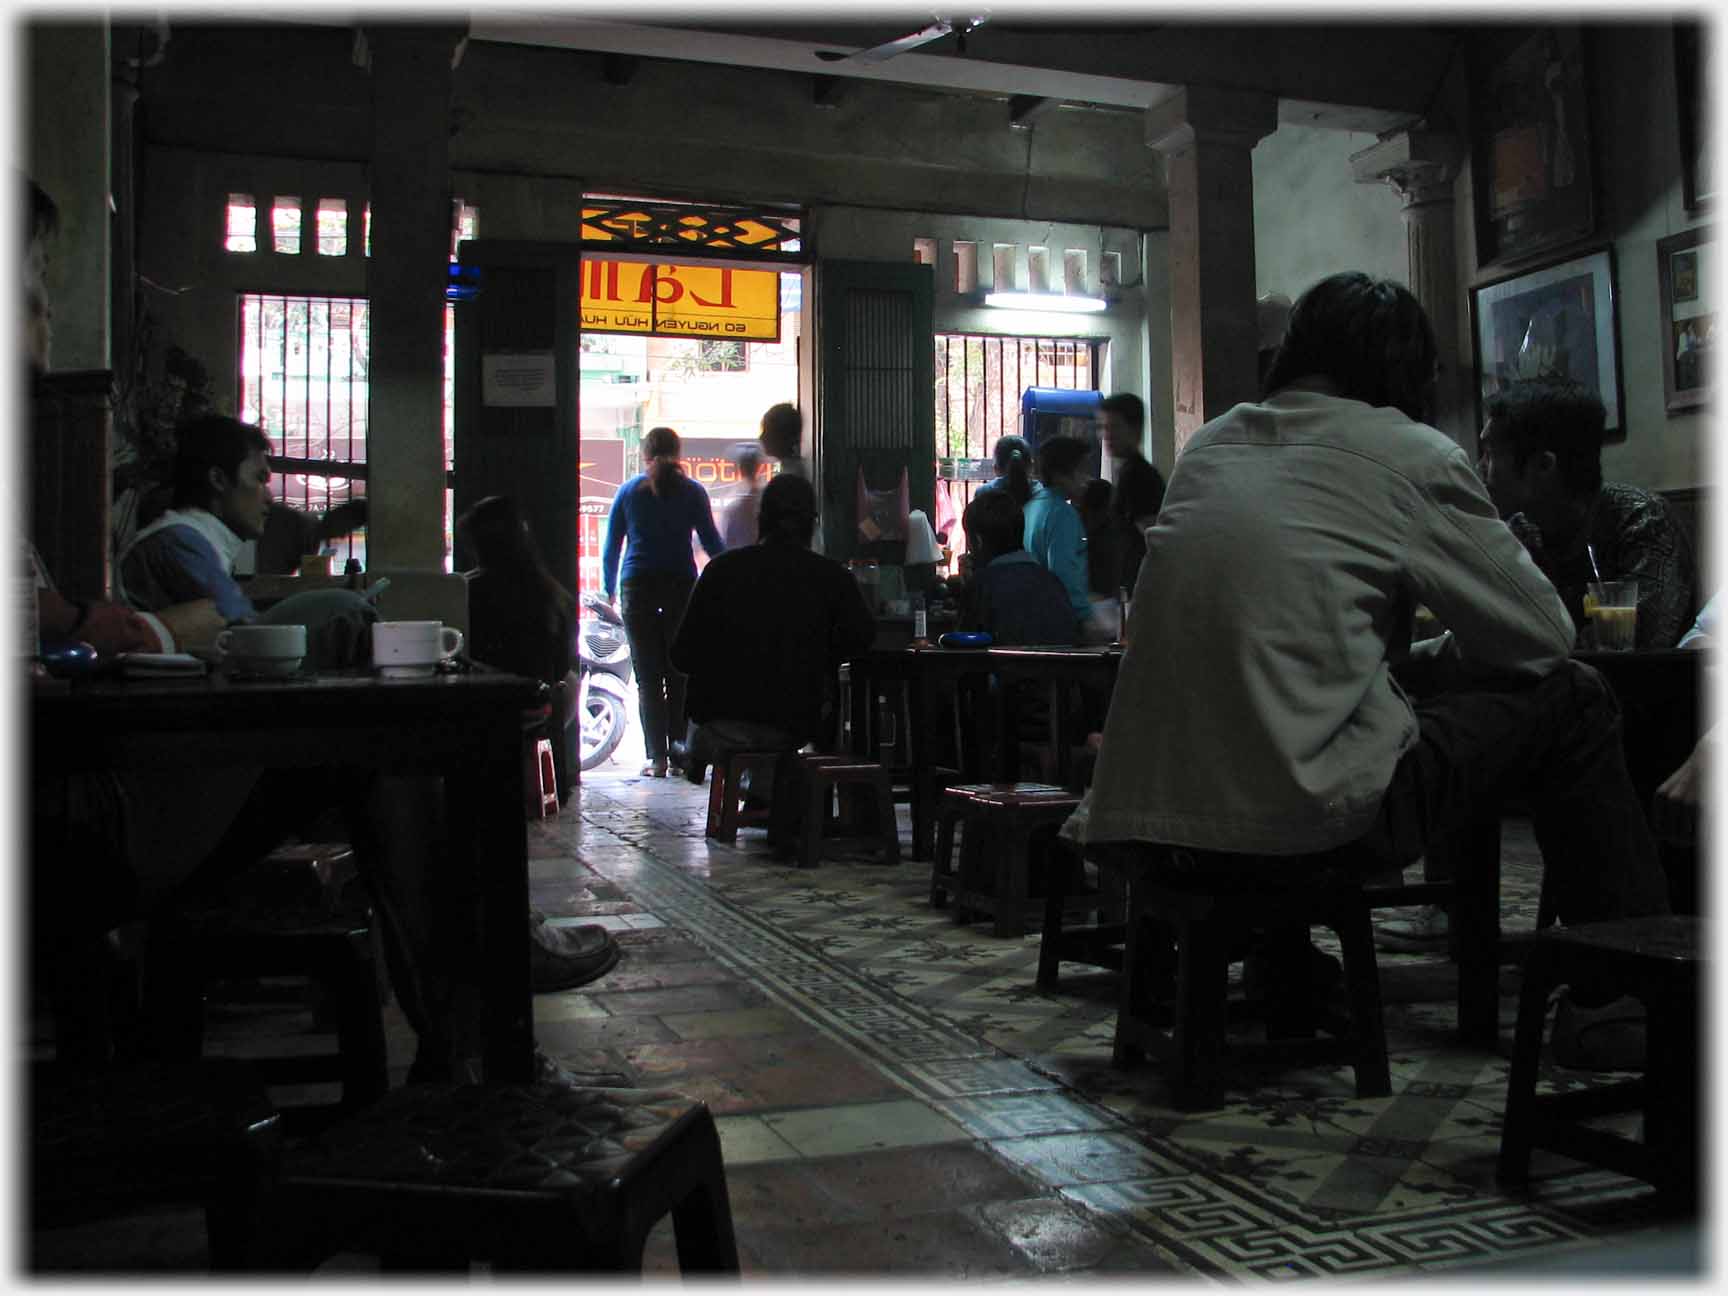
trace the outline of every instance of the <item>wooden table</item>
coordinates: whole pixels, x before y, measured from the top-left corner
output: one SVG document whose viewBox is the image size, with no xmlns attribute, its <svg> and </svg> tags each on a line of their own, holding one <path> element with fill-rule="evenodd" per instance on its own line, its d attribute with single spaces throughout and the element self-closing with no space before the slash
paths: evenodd
<svg viewBox="0 0 1728 1296">
<path fill-rule="evenodd" d="M 442 775 L 448 812 L 448 870 L 436 879 L 447 913 L 479 913 L 478 942 L 457 942 L 450 951 L 455 976 L 478 989 L 483 1002 L 485 1076 L 490 1080 L 529 1080 L 533 1071 L 532 999 L 529 980 L 527 850 L 522 783 L 522 713 L 536 705 L 544 687 L 535 681 L 481 669 L 414 680 L 379 680 L 362 671 L 266 682 L 235 682 L 219 675 L 189 680 L 90 680 L 64 687 L 51 683 L 31 696 L 30 769 L 36 777 L 100 770 L 354 767 L 382 772 Z"/>
<path fill-rule="evenodd" d="M 871 743 L 872 700 L 877 686 L 890 682 L 903 684 L 908 694 L 913 860 L 931 859 L 935 819 L 934 742 L 941 717 L 937 707 L 945 686 L 957 686 L 961 681 L 995 676 L 1002 681 L 1031 680 L 1048 685 L 1052 693 L 1052 736 L 1062 777 L 1067 778 L 1068 749 L 1073 745 L 1067 708 L 1057 705 L 1056 691 L 1073 681 L 1112 688 L 1123 650 L 1116 646 L 1094 647 L 1029 646 L 956 649 L 933 647 L 876 648 L 849 660 L 852 723 L 851 744 L 854 754 L 869 755 Z M 976 726 L 963 723 L 958 764 L 963 782 L 981 782 L 988 770 L 1010 782 L 1016 778 L 1017 745 L 1000 742 L 994 761 L 985 754 Z M 1007 688 L 998 691 L 998 734 L 1009 733 Z"/>
</svg>

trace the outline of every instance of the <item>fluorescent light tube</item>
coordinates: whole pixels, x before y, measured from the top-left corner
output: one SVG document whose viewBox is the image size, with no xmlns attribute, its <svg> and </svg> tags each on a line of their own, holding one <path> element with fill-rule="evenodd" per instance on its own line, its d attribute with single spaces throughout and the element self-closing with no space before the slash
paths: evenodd
<svg viewBox="0 0 1728 1296">
<path fill-rule="evenodd" d="M 1107 308 L 1107 303 L 1103 298 L 1046 293 L 994 292 L 985 294 L 984 306 L 1011 310 L 1045 312 L 1084 313 L 1101 312 Z"/>
</svg>

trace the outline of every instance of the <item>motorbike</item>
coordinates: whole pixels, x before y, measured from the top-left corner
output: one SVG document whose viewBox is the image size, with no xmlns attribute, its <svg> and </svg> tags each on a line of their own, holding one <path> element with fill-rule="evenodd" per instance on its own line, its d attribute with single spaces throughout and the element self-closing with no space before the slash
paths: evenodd
<svg viewBox="0 0 1728 1296">
<path fill-rule="evenodd" d="M 587 772 L 607 761 L 622 742 L 629 720 L 627 687 L 633 674 L 630 651 L 621 616 L 612 606 L 595 594 L 583 595 L 577 637 L 580 686 L 577 715 L 580 740 L 580 769 Z"/>
</svg>

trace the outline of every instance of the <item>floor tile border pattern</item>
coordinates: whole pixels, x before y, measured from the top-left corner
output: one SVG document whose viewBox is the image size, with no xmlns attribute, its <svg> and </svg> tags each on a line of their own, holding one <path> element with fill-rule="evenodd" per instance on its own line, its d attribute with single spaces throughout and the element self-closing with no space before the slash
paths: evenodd
<svg viewBox="0 0 1728 1296">
<path fill-rule="evenodd" d="M 1590 1245 L 1596 1238 L 1566 1207 L 1587 1201 L 1593 1206 L 1641 1191 L 1612 1173 L 1586 1172 L 1549 1186 L 1542 1203 L 1494 1198 L 1464 1205 L 1424 1205 L 1407 1212 L 1356 1215 L 1324 1225 L 1246 1181 L 1221 1175 L 1168 1142 L 1147 1147 L 1148 1157 L 1168 1167 L 1164 1174 L 1119 1183 L 1047 1185 L 1068 1199 L 1127 1225 L 1171 1260 L 1206 1277 L 1275 1282 L 1302 1276 L 1362 1277 L 1396 1271 L 1463 1268 L 1516 1256 L 1556 1255 Z M 654 853 L 654 844 L 616 830 L 631 818 L 663 828 L 667 820 L 584 788 L 583 834 L 609 836 L 633 850 L 642 867 L 609 873 L 603 851 L 584 862 L 670 925 L 680 928 L 724 966 L 750 977 L 791 1012 L 849 1046 L 890 1079 L 925 1098 L 979 1139 L 1006 1138 L 997 1103 L 956 1104 L 954 1088 L 932 1083 L 945 1065 L 1023 1063 L 804 940 L 763 920 Z M 1065 1102 L 1098 1115 L 1079 1124 L 1098 1130 L 1124 1130 L 1121 1117 L 1077 1094 L 1062 1094 Z M 599 814 L 588 812 L 589 798 L 609 803 Z M 1018 1166 L 1023 1173 L 1043 1179 L 1035 1166 Z"/>
</svg>

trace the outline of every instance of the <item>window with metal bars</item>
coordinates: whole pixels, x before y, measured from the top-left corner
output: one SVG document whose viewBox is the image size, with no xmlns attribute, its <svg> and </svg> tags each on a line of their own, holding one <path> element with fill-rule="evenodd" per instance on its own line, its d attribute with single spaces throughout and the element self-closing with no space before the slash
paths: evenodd
<svg viewBox="0 0 1728 1296">
<path fill-rule="evenodd" d="M 1094 339 L 1014 337 L 970 334 L 937 334 L 934 339 L 935 439 L 938 460 L 989 459 L 1000 436 L 1021 433 L 1021 393 L 1031 387 L 1097 391 L 1100 342 Z M 965 541 L 959 518 L 982 482 L 962 479 L 958 472 L 937 477 L 938 530 L 951 518 L 947 540 L 953 557 L 964 552 Z"/>
<path fill-rule="evenodd" d="M 303 296 L 282 294 L 243 294 L 240 299 L 239 418 L 263 427 L 272 439 L 273 494 L 279 503 L 317 514 L 366 494 L 368 405 L 369 309 L 365 298 Z M 446 306 L 444 336 L 445 365 L 443 436 L 447 474 L 453 465 L 453 310 Z M 364 534 L 337 541 L 337 557 L 344 562 L 351 557 L 367 565 Z M 446 555 L 450 550 L 450 490 L 445 490 Z"/>
</svg>

